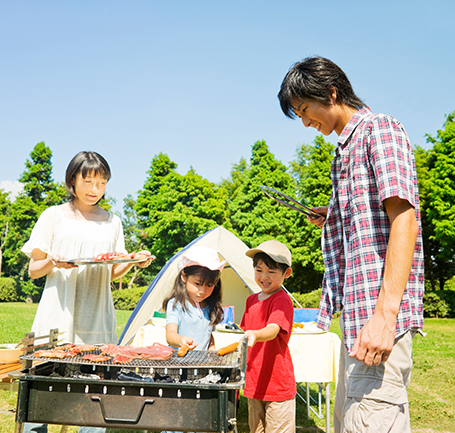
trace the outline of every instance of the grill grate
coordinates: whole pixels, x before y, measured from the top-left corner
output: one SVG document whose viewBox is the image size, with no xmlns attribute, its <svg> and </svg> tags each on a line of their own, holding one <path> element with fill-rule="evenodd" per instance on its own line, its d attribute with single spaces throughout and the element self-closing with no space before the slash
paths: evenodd
<svg viewBox="0 0 455 433">
<path fill-rule="evenodd" d="M 32 353 L 19 357 L 24 360 L 41 361 L 51 361 L 55 363 L 60 363 L 84 365 L 114 366 L 145 367 L 183 368 L 238 368 L 240 363 L 239 352 L 237 351 L 220 357 L 216 352 L 210 351 L 202 351 L 194 350 L 187 353 L 184 357 L 179 357 L 175 352 L 170 359 L 165 361 L 159 360 L 155 361 L 151 360 L 143 360 L 137 359 L 130 362 L 119 364 L 113 363 L 112 360 L 101 362 L 94 362 L 82 359 L 86 352 L 76 356 L 59 359 L 39 357 L 34 357 Z M 86 353 L 96 354 L 101 354 L 100 350 Z"/>
</svg>

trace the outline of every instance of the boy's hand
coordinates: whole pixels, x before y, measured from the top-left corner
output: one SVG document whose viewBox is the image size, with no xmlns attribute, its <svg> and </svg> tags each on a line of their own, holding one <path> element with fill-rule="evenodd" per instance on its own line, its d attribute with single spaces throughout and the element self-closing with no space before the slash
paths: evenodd
<svg viewBox="0 0 455 433">
<path fill-rule="evenodd" d="M 253 347 L 255 344 L 257 340 L 257 331 L 249 330 L 245 331 L 245 333 L 248 339 L 248 347 Z"/>
</svg>

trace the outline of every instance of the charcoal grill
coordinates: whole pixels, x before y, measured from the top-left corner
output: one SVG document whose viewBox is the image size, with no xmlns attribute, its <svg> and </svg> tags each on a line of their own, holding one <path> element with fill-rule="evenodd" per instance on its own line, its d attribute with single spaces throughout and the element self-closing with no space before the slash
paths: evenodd
<svg viewBox="0 0 455 433">
<path fill-rule="evenodd" d="M 239 351 L 223 356 L 210 351 L 190 351 L 182 359 L 175 354 L 168 361 L 155 361 L 137 360 L 120 365 L 111 362 L 94 363 L 82 359 L 83 354 L 76 357 L 55 360 L 43 359 L 41 363 L 31 366 L 32 362 L 42 360 L 33 356 L 32 346 L 28 344 L 28 353 L 22 357 L 24 367 L 19 382 L 16 418 L 16 433 L 21 433 L 24 422 L 146 430 L 166 430 L 204 432 L 229 432 L 235 430 L 237 409 L 240 390 L 244 387 L 246 363 L 247 342 L 245 338 L 239 344 Z"/>
</svg>

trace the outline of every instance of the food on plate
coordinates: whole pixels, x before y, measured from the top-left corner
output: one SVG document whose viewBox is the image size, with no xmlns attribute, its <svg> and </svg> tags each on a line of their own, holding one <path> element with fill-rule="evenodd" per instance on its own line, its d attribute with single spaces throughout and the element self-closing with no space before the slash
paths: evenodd
<svg viewBox="0 0 455 433">
<path fill-rule="evenodd" d="M 229 345 L 222 348 L 221 348 L 217 351 L 218 355 L 222 356 L 233 352 L 237 349 L 239 343 L 237 342 L 236 342 Z"/>
<path fill-rule="evenodd" d="M 121 253 L 117 252 L 109 252 L 111 253 L 107 253 L 99 254 L 92 259 L 95 261 L 102 261 L 121 260 L 144 259 L 146 259 L 152 257 L 148 254 L 141 252 L 134 252 L 130 254 Z"/>
<path fill-rule="evenodd" d="M 181 348 L 177 351 L 177 355 L 180 357 L 184 357 L 188 351 L 189 350 L 189 346 L 186 344 L 185 344 L 180 347 Z"/>
<path fill-rule="evenodd" d="M 296 328 L 302 328 L 304 327 L 303 323 L 298 322 L 294 322 L 293 325 L 293 329 Z"/>
<path fill-rule="evenodd" d="M 109 356 L 92 354 L 87 354 L 82 357 L 83 360 L 87 360 L 93 362 L 103 362 L 110 361 L 111 359 Z"/>
<path fill-rule="evenodd" d="M 127 254 L 115 252 L 110 252 L 112 253 L 107 253 L 99 254 L 92 259 L 95 261 L 118 260 L 128 259 L 132 258 Z"/>
</svg>

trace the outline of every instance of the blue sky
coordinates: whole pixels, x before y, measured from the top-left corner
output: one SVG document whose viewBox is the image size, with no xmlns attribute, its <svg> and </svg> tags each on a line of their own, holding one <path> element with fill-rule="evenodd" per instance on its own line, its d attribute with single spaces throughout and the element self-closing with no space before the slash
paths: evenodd
<svg viewBox="0 0 455 433">
<path fill-rule="evenodd" d="M 315 1 L 236 1 L 160 1 L 130 0 L 26 1 L 0 2 L 0 57 L 0 187 L 6 189 L 18 179 L 35 144 L 43 140 L 53 151 L 54 179 L 62 182 L 68 161 L 80 150 L 96 150 L 109 161 L 113 174 L 106 193 L 117 199 L 117 209 L 121 209 L 124 197 L 142 188 L 153 157 L 162 151 L 178 164 L 178 171 L 183 174 L 192 166 L 198 174 L 214 182 L 228 177 L 231 169 L 243 157 L 249 159 L 252 143 L 264 139 L 275 157 L 287 165 L 292 160 L 299 144 L 312 142 L 318 132 L 283 116 L 276 96 L 283 77 L 292 64 L 310 55 L 320 55 L 330 58 L 346 72 L 356 92 L 374 111 L 391 114 L 403 123 L 413 143 L 428 148 L 424 134 L 436 135 L 448 113 L 455 110 L 454 1 L 450 0 L 354 1 L 327 0 Z M 337 137 L 333 133 L 328 140 L 335 144 Z"/>
</svg>

